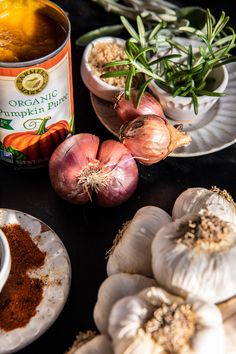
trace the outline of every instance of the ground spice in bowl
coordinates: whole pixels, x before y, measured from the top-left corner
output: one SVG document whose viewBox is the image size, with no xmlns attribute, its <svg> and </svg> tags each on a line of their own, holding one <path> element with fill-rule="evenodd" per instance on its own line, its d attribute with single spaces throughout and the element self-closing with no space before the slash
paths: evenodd
<svg viewBox="0 0 236 354">
<path fill-rule="evenodd" d="M 104 73 L 109 71 L 113 71 L 118 69 L 121 70 L 125 69 L 125 66 L 109 68 L 104 69 L 104 65 L 110 62 L 114 61 L 128 59 L 125 53 L 124 48 L 121 44 L 109 42 L 97 42 L 93 47 L 89 56 L 88 61 L 93 73 L 100 78 L 100 76 Z M 126 77 L 113 77 L 109 78 L 101 78 L 105 82 L 113 86 L 118 87 L 124 88 L 125 86 Z"/>
<path fill-rule="evenodd" d="M 2 226 L 2 229 L 8 240 L 10 248 L 12 260 L 10 275 L 0 295 L 0 329 L 6 331 L 10 331 L 16 328 L 24 327 L 36 313 L 36 309 L 42 300 L 43 292 L 43 280 L 36 278 L 31 278 L 28 274 L 29 271 L 40 267 L 44 264 L 45 258 L 45 253 L 41 252 L 32 239 L 29 232 L 25 230 L 18 224 L 10 224 Z"/>
</svg>

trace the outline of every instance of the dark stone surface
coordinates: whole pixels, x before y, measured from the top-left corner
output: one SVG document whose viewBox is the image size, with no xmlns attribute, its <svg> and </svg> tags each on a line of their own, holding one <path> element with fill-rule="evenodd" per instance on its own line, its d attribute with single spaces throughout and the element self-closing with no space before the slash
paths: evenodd
<svg viewBox="0 0 236 354">
<path fill-rule="evenodd" d="M 105 253 L 110 247 L 117 231 L 126 220 L 130 219 L 139 208 L 145 205 L 156 205 L 170 213 L 174 202 L 178 194 L 188 187 L 197 186 L 209 187 L 216 185 L 220 188 L 226 188 L 236 200 L 236 185 L 235 180 L 236 164 L 236 146 L 234 145 L 224 150 L 210 155 L 193 158 L 168 158 L 155 166 L 149 167 L 140 166 L 140 180 L 137 190 L 131 199 L 120 207 L 108 209 L 99 208 L 94 203 L 83 206 L 75 206 L 62 201 L 53 191 L 50 184 L 47 168 L 24 171 L 14 171 L 1 165 L 0 184 L 0 207 L 21 210 L 41 219 L 57 232 L 68 250 L 72 265 L 72 283 L 69 298 L 60 316 L 44 335 L 32 344 L 20 351 L 21 354 L 40 354 L 44 353 L 63 354 L 72 343 L 77 333 L 89 329 L 95 329 L 92 317 L 93 307 L 96 301 L 97 292 L 99 285 L 106 277 L 106 268 Z M 76 132 L 88 132 L 96 134 L 103 140 L 113 137 L 99 122 L 94 113 L 90 103 L 88 91 L 81 81 L 79 71 L 82 48 L 75 48 L 75 41 L 78 36 L 101 25 L 119 23 L 118 17 L 106 13 L 98 6 L 87 0 L 58 0 L 57 3 L 70 13 L 72 28 L 73 70 L 76 124 Z M 207 1 L 207 5 L 216 15 L 222 8 L 229 13 L 233 13 L 228 1 L 221 3 Z M 206 5 L 204 1 L 190 1 L 184 1 L 188 5 Z"/>
</svg>

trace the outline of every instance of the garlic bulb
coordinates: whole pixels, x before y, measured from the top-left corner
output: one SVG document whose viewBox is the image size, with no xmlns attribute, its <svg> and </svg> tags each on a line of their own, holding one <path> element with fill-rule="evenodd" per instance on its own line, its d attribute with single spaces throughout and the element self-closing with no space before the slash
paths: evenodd
<svg viewBox="0 0 236 354">
<path fill-rule="evenodd" d="M 109 258 L 107 264 L 107 274 L 110 275 L 115 273 L 124 272 L 143 275 L 152 277 L 151 256 L 151 243 L 157 231 L 164 225 L 170 222 L 171 220 L 170 216 L 163 210 L 154 206 L 147 206 L 138 210 L 132 220 L 126 224 L 116 237 L 112 248 L 109 252 Z"/>
<path fill-rule="evenodd" d="M 218 303 L 230 298 L 236 294 L 236 226 L 226 222 L 216 216 L 209 214 L 206 210 L 198 214 L 189 214 L 167 225 L 160 230 L 155 237 L 152 244 L 152 265 L 154 277 L 160 285 L 173 293 L 184 296 L 193 293 L 208 301 Z"/>
<path fill-rule="evenodd" d="M 121 273 L 117 273 L 107 278 L 101 285 L 98 292 L 98 296 L 96 304 L 94 308 L 94 320 L 98 329 L 102 333 L 106 333 L 108 326 L 108 320 L 111 308 L 117 300 L 128 295 L 134 294 L 147 287 L 156 285 L 156 281 L 154 279 L 146 277 L 141 275 L 135 274 Z"/>
<path fill-rule="evenodd" d="M 161 288 L 153 287 L 145 289 L 136 295 L 128 296 L 116 302 L 111 311 L 109 319 L 109 333 L 112 339 L 115 354 L 164 354 L 168 353 L 185 354 L 221 354 L 225 353 L 224 331 L 220 312 L 215 305 L 211 304 L 192 296 L 185 300 L 169 294 Z"/>
<path fill-rule="evenodd" d="M 112 344 L 107 336 L 103 335 L 96 335 L 96 333 L 92 331 L 87 331 L 86 333 L 80 332 L 72 346 L 66 353 L 67 354 L 113 354 L 114 352 L 112 346 Z"/>
<path fill-rule="evenodd" d="M 230 195 L 226 190 L 221 190 L 215 186 L 210 190 L 203 188 L 198 187 L 196 188 L 190 188 L 184 191 L 176 200 L 173 208 L 172 213 L 173 220 L 177 219 L 189 213 L 196 213 L 203 209 L 207 209 L 208 211 L 226 221 L 236 224 L 236 208 L 233 199 Z"/>
</svg>

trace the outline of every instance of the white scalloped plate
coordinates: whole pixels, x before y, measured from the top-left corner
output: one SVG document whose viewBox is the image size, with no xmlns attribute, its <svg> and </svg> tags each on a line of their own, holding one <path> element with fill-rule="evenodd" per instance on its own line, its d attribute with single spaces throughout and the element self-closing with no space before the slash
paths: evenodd
<svg viewBox="0 0 236 354">
<path fill-rule="evenodd" d="M 184 130 L 189 132 L 192 138 L 192 142 L 189 146 L 180 148 L 170 155 L 174 157 L 186 157 L 206 155 L 223 149 L 235 143 L 236 141 L 236 63 L 227 64 L 227 68 L 229 75 L 229 80 L 225 96 L 220 98 L 216 104 L 201 120 L 198 124 L 184 124 Z M 91 94 L 91 101 L 95 112 L 101 123 L 113 134 L 118 137 L 119 135 L 119 130 L 121 125 L 112 106 L 112 104 L 104 101 Z M 177 124 L 171 120 L 169 120 L 170 123 Z"/>
<path fill-rule="evenodd" d="M 62 242 L 55 232 L 44 223 L 38 219 L 25 213 L 18 211 L 6 209 L 0 209 L 0 227 L 6 224 L 19 224 L 31 234 L 32 240 L 36 243 L 40 250 L 46 253 L 44 265 L 40 268 L 30 273 L 34 277 L 38 277 L 44 281 L 43 296 L 41 302 L 37 308 L 36 314 L 25 327 L 6 332 L 0 329 L 0 354 L 14 353 L 33 342 L 45 332 L 53 323 L 59 315 L 63 308 L 69 293 L 71 278 L 71 267 L 69 257 L 65 248 Z"/>
</svg>

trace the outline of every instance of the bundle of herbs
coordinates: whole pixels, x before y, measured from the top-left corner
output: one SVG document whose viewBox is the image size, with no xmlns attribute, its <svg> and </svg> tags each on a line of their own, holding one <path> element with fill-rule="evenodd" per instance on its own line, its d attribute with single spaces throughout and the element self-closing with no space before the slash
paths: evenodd
<svg viewBox="0 0 236 354">
<path fill-rule="evenodd" d="M 144 92 L 153 79 L 163 89 L 168 92 L 173 96 L 191 97 L 194 107 L 195 114 L 198 114 L 198 97 L 203 95 L 212 96 L 221 96 L 225 94 L 210 90 L 210 75 L 215 68 L 222 66 L 230 62 L 236 61 L 236 57 L 229 53 L 235 46 L 235 33 L 232 27 L 226 26 L 230 18 L 223 11 L 217 23 L 208 8 L 206 14 L 206 24 L 205 29 L 201 30 L 188 26 L 179 27 L 178 37 L 168 33 L 163 34 L 163 30 L 167 24 L 163 21 L 159 23 L 151 30 L 146 29 L 143 21 L 139 15 L 137 18 L 137 31 L 125 17 L 121 17 L 122 24 L 126 29 L 131 37 L 126 42 L 125 52 L 128 59 L 120 61 L 114 61 L 106 64 L 107 68 L 125 65 L 127 69 L 123 70 L 116 70 L 105 73 L 103 77 L 126 76 L 125 91 L 126 99 L 130 99 L 132 85 L 134 79 L 139 81 L 139 90 L 136 103 L 138 105 Z M 192 39 L 197 40 L 198 46 L 194 49 L 192 45 L 183 45 L 181 38 L 186 35 L 190 34 Z"/>
</svg>

